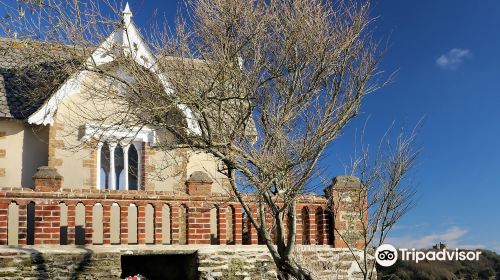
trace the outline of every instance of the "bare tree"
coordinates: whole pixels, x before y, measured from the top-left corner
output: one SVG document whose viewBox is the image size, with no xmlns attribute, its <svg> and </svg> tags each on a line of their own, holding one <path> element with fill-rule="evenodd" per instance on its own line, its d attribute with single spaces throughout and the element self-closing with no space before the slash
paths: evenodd
<svg viewBox="0 0 500 280">
<path fill-rule="evenodd" d="M 351 168 L 351 175 L 357 176 L 355 189 L 343 189 L 341 185 L 337 191 L 338 195 L 331 200 L 331 205 L 338 205 L 344 202 L 341 201 L 344 192 L 349 192 L 349 197 L 354 199 L 349 204 L 353 205 L 352 210 L 355 215 L 352 220 L 348 221 L 345 229 L 335 228 L 336 235 L 344 241 L 358 264 L 365 279 L 376 279 L 375 261 L 373 257 L 374 249 L 383 244 L 388 234 L 396 223 L 415 205 L 415 189 L 408 174 L 414 166 L 421 150 L 415 146 L 416 136 L 416 128 L 408 133 L 401 130 L 393 143 L 389 136 L 392 129 L 387 131 L 374 154 L 370 152 L 369 146 L 364 144 L 365 140 L 361 139 L 360 152 L 354 156 Z M 361 258 L 356 252 L 356 248 L 364 250 Z M 332 212 L 337 215 L 338 208 L 332 207 Z"/>
<path fill-rule="evenodd" d="M 75 115 L 105 129 L 148 127 L 158 130 L 170 140 L 161 142 L 158 147 L 167 151 L 186 147 L 207 152 L 223 163 L 221 170 L 229 179 L 231 192 L 241 204 L 248 218 L 266 244 L 283 279 L 312 279 L 309 272 L 301 268 L 293 258 L 296 230 L 296 201 L 308 184 L 326 147 L 339 136 L 343 129 L 357 114 L 364 96 L 383 85 L 378 68 L 380 52 L 370 36 L 369 4 L 345 1 L 301 0 L 253 1 L 243 0 L 188 0 L 185 4 L 186 17 L 178 20 L 174 32 L 166 25 L 156 25 L 145 38 L 155 57 L 148 57 L 139 51 L 141 47 L 124 40 L 122 45 L 100 44 L 116 27 L 130 30 L 128 13 L 120 18 L 120 5 L 99 1 L 82 2 L 59 0 L 24 2 L 16 12 L 25 11 L 18 21 L 3 24 L 4 29 L 22 42 L 31 43 L 33 39 L 57 45 L 70 56 L 63 59 L 75 62 L 64 66 L 64 73 L 69 76 L 84 71 L 90 78 L 84 84 L 94 109 L 83 106 L 72 106 Z M 45 50 L 32 54 L 50 61 L 61 61 L 62 57 Z M 275 231 L 270 231 L 265 219 L 270 213 Z M 112 57 L 112 63 L 99 63 L 99 57 Z M 108 104 L 113 104 L 114 110 L 101 110 Z M 244 196 L 249 191 L 255 196 Z"/>
</svg>

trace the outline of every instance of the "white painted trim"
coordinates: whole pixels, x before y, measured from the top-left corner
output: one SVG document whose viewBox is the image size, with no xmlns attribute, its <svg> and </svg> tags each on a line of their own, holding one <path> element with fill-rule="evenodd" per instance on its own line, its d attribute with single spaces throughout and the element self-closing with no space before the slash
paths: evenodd
<svg viewBox="0 0 500 280">
<path fill-rule="evenodd" d="M 69 79 L 65 81 L 61 87 L 34 113 L 28 118 L 28 123 L 42 125 L 53 124 L 53 118 L 56 111 L 57 107 L 62 101 L 63 99 L 76 93 L 80 91 L 82 81 L 87 71 L 83 71 L 75 75 L 72 75 Z"/>
<path fill-rule="evenodd" d="M 172 87 L 168 82 L 165 75 L 161 73 L 158 68 L 156 58 L 144 41 L 140 32 L 131 19 L 132 13 L 127 3 L 122 13 L 124 25 L 111 33 L 93 52 L 86 62 L 86 66 L 90 68 L 113 62 L 114 58 L 113 52 L 116 51 L 115 46 L 120 46 L 126 55 L 131 55 L 135 61 L 157 75 L 163 86 L 167 94 L 174 94 Z M 58 106 L 62 101 L 65 98 L 79 92 L 84 75 L 87 71 L 83 71 L 74 75 L 67 80 L 56 93 L 51 96 L 46 103 L 41 106 L 37 111 L 28 118 L 28 123 L 33 124 L 52 125 L 54 116 Z M 182 104 L 177 106 L 183 113 L 187 122 L 189 132 L 197 135 L 201 135 L 201 131 L 196 117 L 192 111 L 187 105 Z"/>
<path fill-rule="evenodd" d="M 146 142 L 153 146 L 156 144 L 156 132 L 149 128 L 138 128 L 140 127 L 123 128 L 111 126 L 86 124 L 83 129 L 83 134 L 81 138 L 82 141 L 86 141 L 92 138 L 102 142 L 113 142 L 120 141 L 123 143 L 135 141 L 142 142 Z"/>
<path fill-rule="evenodd" d="M 124 184 L 124 189 L 129 190 L 129 168 L 128 161 L 129 161 L 128 157 L 128 153 L 130 145 L 122 145 L 123 154 L 124 168 L 123 166 L 124 175 L 124 179 L 123 186 Z"/>
<path fill-rule="evenodd" d="M 102 142 L 98 143 L 96 153 L 96 187 L 97 189 L 101 189 L 101 183 L 100 179 L 101 175 L 101 152 L 103 144 Z"/>
<path fill-rule="evenodd" d="M 195 115 L 192 111 L 188 106 L 183 104 L 179 104 L 178 107 L 184 114 L 185 116 L 188 127 L 188 131 L 196 135 L 201 135 L 201 130 Z"/>
<path fill-rule="evenodd" d="M 114 153 L 115 153 L 115 149 L 117 145 L 116 143 L 108 143 L 110 155 L 109 157 L 110 161 L 109 176 L 108 175 L 109 181 L 108 186 L 110 190 L 115 190 L 117 189 L 116 182 L 115 160 Z"/>
</svg>

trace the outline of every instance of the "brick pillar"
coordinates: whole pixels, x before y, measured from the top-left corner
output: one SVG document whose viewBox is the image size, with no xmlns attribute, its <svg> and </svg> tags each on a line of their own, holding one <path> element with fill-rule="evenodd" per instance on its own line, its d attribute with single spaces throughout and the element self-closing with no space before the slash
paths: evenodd
<svg viewBox="0 0 500 280">
<path fill-rule="evenodd" d="M 171 240 L 171 244 L 179 244 L 180 225 L 179 221 L 180 217 L 180 209 L 178 205 L 173 205 L 170 210 L 171 214 L 171 235 L 172 233 Z"/>
<path fill-rule="evenodd" d="M 253 225 L 250 220 L 250 218 L 247 219 L 248 225 L 248 229 L 250 232 L 250 244 L 253 245 L 257 245 L 258 243 L 258 233 L 256 229 Z M 252 206 L 251 210 L 252 216 L 253 218 L 257 219 L 257 206 Z"/>
<path fill-rule="evenodd" d="M 196 171 L 191 174 L 191 175 L 187 181 L 186 180 L 187 192 L 190 195 L 192 195 L 207 196 L 211 194 L 211 189 L 213 181 L 212 180 L 207 174 L 201 171 Z"/>
<path fill-rule="evenodd" d="M 302 206 L 298 207 L 296 207 L 296 229 L 295 244 L 299 244 L 298 245 L 302 244 L 303 228 L 302 210 Z"/>
<path fill-rule="evenodd" d="M 93 208 L 94 204 L 86 203 L 88 204 L 83 206 L 85 206 L 85 223 L 84 227 L 85 233 L 85 244 L 87 245 L 91 245 L 92 243 L 93 226 L 92 222 L 93 212 Z"/>
<path fill-rule="evenodd" d="M 127 203 L 121 203 L 120 206 L 120 240 L 121 244 L 128 244 L 128 212 L 129 204 Z"/>
<path fill-rule="evenodd" d="M 233 225 L 234 229 L 234 235 L 235 245 L 241 245 L 242 243 L 242 210 L 240 206 L 241 205 L 232 205 L 234 210 L 234 221 Z"/>
<path fill-rule="evenodd" d="M 67 206 L 67 220 L 67 244 L 75 244 L 75 210 L 76 204 L 71 203 L 68 203 Z"/>
<path fill-rule="evenodd" d="M 221 245 L 225 245 L 226 243 L 226 230 L 227 232 L 226 217 L 227 207 L 222 207 L 221 205 L 218 210 L 217 224 L 218 234 L 217 233 L 218 240 L 218 244 Z"/>
<path fill-rule="evenodd" d="M 188 235 L 187 240 L 188 244 L 211 244 L 210 219 L 210 208 L 205 206 L 201 203 L 197 203 L 193 205 L 193 207 L 189 208 L 188 215 L 187 231 Z"/>
<path fill-rule="evenodd" d="M 146 225 L 145 221 L 146 211 L 146 204 L 144 203 L 136 203 L 137 205 L 138 216 L 137 217 L 137 232 L 138 244 L 145 244 L 145 235 L 146 230 L 145 229 Z"/>
<path fill-rule="evenodd" d="M 60 207 L 58 201 L 53 201 L 51 206 L 51 215 L 50 219 L 51 227 L 50 233 L 51 231 L 51 243 L 49 244 L 56 244 L 56 245 L 60 244 L 61 236 L 61 214 Z"/>
<path fill-rule="evenodd" d="M 41 244 L 59 244 L 59 207 L 55 205 L 43 205 L 35 205 L 35 225 L 34 242 L 36 245 Z"/>
<path fill-rule="evenodd" d="M 316 244 L 319 245 L 325 245 L 326 243 L 325 236 L 325 230 L 326 228 L 324 216 L 324 210 L 322 207 L 318 207 L 315 212 L 316 224 L 317 228 L 316 229 Z"/>
<path fill-rule="evenodd" d="M 9 204 L 8 200 L 3 200 L 0 204 L 0 245 L 7 245 L 8 241 L 8 210 Z"/>
<path fill-rule="evenodd" d="M 341 233 L 335 231 L 333 237 L 333 243 L 335 247 L 342 248 L 348 247 L 345 241 L 346 239 L 351 247 L 362 249 L 364 245 L 363 239 L 362 228 L 363 223 L 367 225 L 367 200 L 366 193 L 363 188 L 359 179 L 353 176 L 338 176 L 333 179 L 332 185 L 325 189 L 325 195 L 333 206 L 333 214 L 334 216 L 332 220 L 336 229 Z M 362 217 L 358 214 L 362 212 Z"/>
<path fill-rule="evenodd" d="M 110 235 L 111 225 L 111 201 L 107 201 L 102 203 L 103 209 L 103 245 L 107 245 L 111 244 L 111 238 L 110 240 L 111 234 Z"/>
<path fill-rule="evenodd" d="M 33 177 L 35 191 L 46 192 L 55 192 L 60 190 L 62 186 L 63 182 L 63 177 L 57 172 L 56 168 L 52 167 L 44 166 L 40 166 L 37 170 Z"/>
<path fill-rule="evenodd" d="M 27 205 L 28 201 L 20 201 L 19 204 L 19 215 L 18 242 L 19 245 L 26 245 L 27 241 L 26 239 L 27 237 Z"/>
<path fill-rule="evenodd" d="M 311 244 L 317 244 L 316 235 L 317 237 L 317 229 L 316 214 L 315 209 L 311 208 L 309 210 L 309 218 L 308 216 L 309 222 L 309 239 Z"/>
<path fill-rule="evenodd" d="M 328 219 L 329 211 L 324 209 L 323 212 L 322 218 L 323 220 L 323 243 L 324 245 L 328 245 L 330 244 L 329 241 L 329 221 Z"/>
<path fill-rule="evenodd" d="M 154 230 L 155 240 L 155 244 L 162 244 L 163 235 L 162 234 L 163 222 L 163 217 L 162 213 L 163 209 L 163 204 L 161 203 L 158 203 L 154 204 L 154 218 L 155 216 L 154 223 L 155 228 Z"/>
</svg>

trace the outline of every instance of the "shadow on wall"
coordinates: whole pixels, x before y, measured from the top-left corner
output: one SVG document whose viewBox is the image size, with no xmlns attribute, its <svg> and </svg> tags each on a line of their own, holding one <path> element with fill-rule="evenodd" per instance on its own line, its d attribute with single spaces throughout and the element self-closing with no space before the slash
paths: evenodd
<svg viewBox="0 0 500 280">
<path fill-rule="evenodd" d="M 17 248 L 20 250 L 25 252 L 30 255 L 30 260 L 32 268 L 32 271 L 35 270 L 36 274 L 35 278 L 41 280 L 50 279 L 54 279 L 55 275 L 49 275 L 49 271 L 44 255 L 39 251 L 32 248 Z M 74 265 L 74 271 L 69 271 L 67 279 L 78 279 L 81 274 L 85 272 L 87 266 L 90 264 L 93 251 L 89 249 L 82 247 L 81 249 L 85 250 L 85 252 L 77 263 L 74 262 L 75 258 L 70 258 L 71 264 L 69 263 L 67 264 L 70 266 Z"/>
<path fill-rule="evenodd" d="M 28 126 L 24 130 L 22 150 L 22 158 L 21 181 L 21 187 L 34 187 L 34 182 L 32 177 L 35 173 L 38 167 L 48 165 L 48 133 L 49 127 L 44 127 L 40 128 Z"/>
</svg>

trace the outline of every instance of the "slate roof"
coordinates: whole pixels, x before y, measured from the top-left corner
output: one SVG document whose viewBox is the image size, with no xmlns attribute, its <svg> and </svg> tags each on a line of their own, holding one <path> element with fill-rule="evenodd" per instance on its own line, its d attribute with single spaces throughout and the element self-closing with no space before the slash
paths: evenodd
<svg viewBox="0 0 500 280">
<path fill-rule="evenodd" d="M 78 58 L 84 58 L 82 51 L 68 46 L 64 46 L 33 41 L 22 41 L 5 38 L 0 38 L 0 118 L 5 118 L 22 120 L 26 119 L 44 104 L 44 103 L 64 82 L 68 78 L 69 74 L 74 72 L 78 67 Z M 257 135 L 254 120 L 250 119 L 245 132 L 252 137 Z M 173 57 L 163 57 L 162 59 L 169 61 L 165 64 L 175 68 L 175 61 L 181 61 L 177 58 Z M 202 67 L 204 62 L 200 60 L 192 60 L 197 67 Z"/>
<path fill-rule="evenodd" d="M 40 107 L 52 93 L 56 91 L 69 75 L 64 72 L 68 71 L 68 52 L 54 45 L 36 42 L 23 42 L 5 38 L 0 38 L 0 118 L 7 118 L 23 120 L 28 117 Z"/>
</svg>

